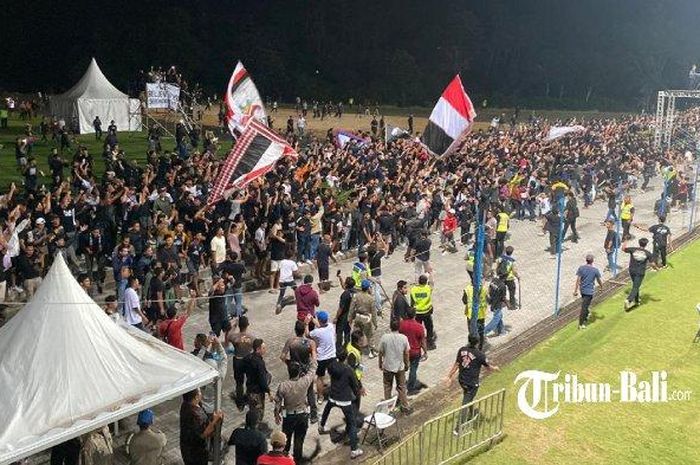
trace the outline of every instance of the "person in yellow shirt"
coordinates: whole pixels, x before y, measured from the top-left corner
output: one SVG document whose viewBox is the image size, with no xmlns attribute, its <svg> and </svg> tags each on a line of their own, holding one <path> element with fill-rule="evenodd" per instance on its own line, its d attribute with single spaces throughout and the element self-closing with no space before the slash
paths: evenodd
<svg viewBox="0 0 700 465">
<path fill-rule="evenodd" d="M 494 258 L 500 257 L 503 253 L 505 240 L 509 229 L 509 221 L 511 216 L 506 212 L 504 208 L 501 208 L 496 217 L 497 222 L 496 227 L 496 235 L 494 243 L 495 247 Z"/>
<path fill-rule="evenodd" d="M 623 231 L 622 240 L 623 242 L 628 240 L 631 238 L 630 229 L 633 220 L 635 209 L 630 196 L 626 195 L 623 199 L 623 201 L 620 207 L 620 217 L 622 225 Z"/>
</svg>

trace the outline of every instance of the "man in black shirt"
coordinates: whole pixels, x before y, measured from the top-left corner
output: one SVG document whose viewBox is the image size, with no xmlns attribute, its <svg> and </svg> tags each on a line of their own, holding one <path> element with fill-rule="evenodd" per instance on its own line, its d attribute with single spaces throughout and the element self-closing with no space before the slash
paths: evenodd
<svg viewBox="0 0 700 465">
<path fill-rule="evenodd" d="M 632 288 L 624 304 L 625 311 L 629 310 L 640 302 L 640 288 L 645 275 L 647 265 L 652 259 L 652 254 L 646 248 L 648 241 L 646 238 L 639 239 L 639 247 L 627 247 L 625 243 L 621 244 L 623 252 L 630 254 L 629 271 L 630 277 L 632 281 Z"/>
<path fill-rule="evenodd" d="M 258 412 L 258 416 L 261 420 L 261 424 L 259 429 L 263 432 L 270 429 L 268 425 L 263 421 L 265 409 L 265 396 L 267 395 L 271 401 L 273 400 L 270 390 L 270 386 L 271 376 L 267 370 L 265 362 L 263 358 L 266 353 L 266 347 L 263 339 L 255 339 L 253 342 L 253 352 L 248 355 L 244 360 L 244 369 L 246 380 L 246 392 L 249 410 Z"/>
<path fill-rule="evenodd" d="M 236 450 L 236 465 L 256 465 L 258 457 L 268 452 L 268 447 L 267 440 L 264 434 L 257 429 L 259 418 L 256 410 L 251 410 L 246 413 L 245 428 L 236 428 L 232 433 L 228 442 L 229 445 L 235 446 Z"/>
<path fill-rule="evenodd" d="M 604 242 L 604 247 L 606 254 L 608 263 L 605 269 L 613 272 L 620 267 L 615 262 L 616 257 L 614 252 L 619 248 L 620 242 L 619 236 L 615 229 L 615 222 L 612 220 L 606 220 L 605 224 L 607 229 L 606 236 Z"/>
<path fill-rule="evenodd" d="M 322 240 L 318 247 L 316 255 L 316 262 L 318 270 L 320 292 L 322 293 L 330 289 L 329 274 L 330 258 L 336 259 L 332 257 L 331 240 L 330 235 L 326 234 L 322 236 Z"/>
<path fill-rule="evenodd" d="M 340 297 L 338 310 L 335 317 L 334 322 L 336 329 L 336 347 L 339 348 L 344 347 L 351 341 L 350 336 L 351 330 L 348 319 L 350 311 L 350 307 L 355 291 L 355 280 L 351 277 L 346 277 L 344 283 L 341 279 L 341 285 L 343 286 L 344 290 Z"/>
<path fill-rule="evenodd" d="M 479 376 L 482 365 L 489 371 L 499 371 L 498 366 L 490 365 L 484 353 L 477 348 L 479 341 L 478 337 L 474 336 L 469 336 L 468 341 L 468 346 L 461 347 L 457 352 L 456 359 L 447 377 L 446 383 L 449 387 L 454 380 L 455 374 L 459 373 L 458 378 L 460 386 L 463 391 L 462 407 L 473 401 L 479 389 Z M 460 424 L 455 428 L 454 433 L 459 436 L 461 427 L 468 421 L 475 417 L 473 414 L 473 407 L 463 408 L 460 417 Z"/>
<path fill-rule="evenodd" d="M 648 230 L 653 236 L 653 261 L 656 266 L 666 268 L 667 266 L 667 256 L 668 246 L 671 241 L 671 229 L 665 224 L 666 218 L 665 216 L 660 216 L 658 224 L 651 226 Z M 638 229 L 643 230 L 643 229 L 635 225 Z"/>
<path fill-rule="evenodd" d="M 409 292 L 408 283 L 404 280 L 399 280 L 397 283 L 396 289 L 392 297 L 392 306 L 391 319 L 403 319 L 407 317 L 408 311 L 411 307 L 410 301 L 407 297 Z"/>
<path fill-rule="evenodd" d="M 228 334 L 231 329 L 231 325 L 228 318 L 225 306 L 225 294 L 226 284 L 224 279 L 220 277 L 215 277 L 209 295 L 209 322 L 211 327 L 211 331 L 218 337 L 220 337 L 222 330 L 225 334 L 224 340 L 228 340 Z"/>
<path fill-rule="evenodd" d="M 544 230 L 548 232 L 549 236 L 549 248 L 545 249 L 552 255 L 556 255 L 557 251 L 561 224 L 561 218 L 557 208 L 553 208 L 552 210 L 545 214 L 545 223 Z"/>
<path fill-rule="evenodd" d="M 432 243 L 428 237 L 428 233 L 424 230 L 420 232 L 419 239 L 415 242 L 414 249 L 414 255 L 415 260 L 414 265 L 416 278 L 415 280 L 417 283 L 419 278 L 422 274 L 428 276 L 430 282 L 432 282 L 432 270 L 430 262 L 430 250 Z"/>
<path fill-rule="evenodd" d="M 243 277 L 246 271 L 245 265 L 239 261 L 238 253 L 229 250 L 227 259 L 220 265 L 223 272 L 229 275 L 233 278 L 232 291 L 233 297 L 235 304 L 234 317 L 240 317 L 243 313 Z"/>
</svg>

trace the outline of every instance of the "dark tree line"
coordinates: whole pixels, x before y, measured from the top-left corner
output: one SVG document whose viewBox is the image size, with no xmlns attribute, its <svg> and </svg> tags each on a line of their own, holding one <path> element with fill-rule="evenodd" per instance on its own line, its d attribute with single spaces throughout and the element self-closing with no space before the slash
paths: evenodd
<svg viewBox="0 0 700 465">
<path fill-rule="evenodd" d="M 660 88 L 684 86 L 690 64 L 700 60 L 700 3 L 696 0 L 453 0 L 168 0 L 68 1 L 31 0 L 6 2 L 0 34 L 3 52 L 0 89 L 14 91 L 63 91 L 78 79 L 93 55 L 116 86 L 126 89 L 139 69 L 176 64 L 190 81 L 198 81 L 208 92 L 221 94 L 236 59 L 241 59 L 252 74 L 262 94 L 288 102 L 295 97 L 370 100 L 402 105 L 430 105 L 454 72 L 460 72 L 472 97 L 506 105 L 588 105 L 603 108 L 638 108 L 653 102 L 653 94 Z"/>
</svg>

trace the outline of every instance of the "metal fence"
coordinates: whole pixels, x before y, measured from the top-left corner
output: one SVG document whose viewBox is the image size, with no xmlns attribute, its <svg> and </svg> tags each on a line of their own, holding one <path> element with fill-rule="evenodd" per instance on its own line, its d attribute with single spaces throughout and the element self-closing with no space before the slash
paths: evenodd
<svg viewBox="0 0 700 465">
<path fill-rule="evenodd" d="M 373 465 L 441 465 L 471 453 L 484 446 L 491 445 L 503 435 L 503 419 L 505 396 L 505 390 L 501 389 L 442 415 L 423 424 L 418 431 L 409 436 L 378 459 Z"/>
</svg>

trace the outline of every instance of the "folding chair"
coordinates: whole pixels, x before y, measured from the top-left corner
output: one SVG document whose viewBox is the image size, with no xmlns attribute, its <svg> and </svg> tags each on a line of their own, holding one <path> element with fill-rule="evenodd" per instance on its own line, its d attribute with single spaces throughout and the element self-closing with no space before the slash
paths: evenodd
<svg viewBox="0 0 700 465">
<path fill-rule="evenodd" d="M 698 330 L 693 340 L 693 343 L 697 343 L 700 342 L 700 323 L 699 321 Z M 696 309 L 698 312 L 699 317 L 700 315 L 700 304 L 698 304 L 696 305 Z"/>
<path fill-rule="evenodd" d="M 379 449 L 383 453 L 384 446 L 388 441 L 387 437 L 383 434 L 383 430 L 395 425 L 399 436 L 402 437 L 402 432 L 396 417 L 392 413 L 396 407 L 398 396 L 395 396 L 387 400 L 381 401 L 377 403 L 374 412 L 370 415 L 366 416 L 363 423 L 367 425 L 363 435 L 362 444 L 364 444 L 370 429 L 374 428 Z"/>
</svg>

